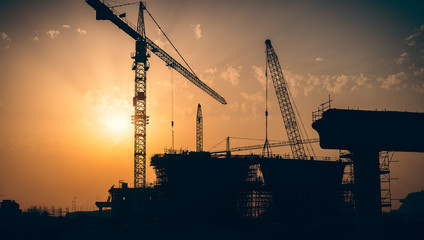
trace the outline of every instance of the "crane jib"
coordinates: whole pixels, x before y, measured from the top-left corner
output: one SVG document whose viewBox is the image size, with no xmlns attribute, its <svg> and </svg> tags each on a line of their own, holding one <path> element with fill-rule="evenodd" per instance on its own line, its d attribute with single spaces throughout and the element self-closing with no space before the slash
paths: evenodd
<svg viewBox="0 0 424 240">
<path fill-rule="evenodd" d="M 219 102 L 223 104 L 226 104 L 226 100 L 212 89 L 203 82 L 196 76 L 179 63 L 169 55 L 152 41 L 148 38 L 146 37 L 147 48 L 162 60 L 169 66 L 173 68 L 190 81 Z"/>
<path fill-rule="evenodd" d="M 174 69 L 198 87 L 222 104 L 227 104 L 226 100 L 216 92 L 199 79 L 199 78 L 189 71 L 183 66 L 147 37 L 145 38 L 147 49 L 153 53 L 166 63 L 166 64 Z M 120 18 L 118 12 L 112 9 L 99 0 L 86 0 L 87 4 L 94 8 L 96 11 L 96 20 L 109 20 L 121 29 L 135 40 L 141 40 L 142 36 L 136 31 L 136 27 L 130 22 L 125 18 Z"/>
</svg>

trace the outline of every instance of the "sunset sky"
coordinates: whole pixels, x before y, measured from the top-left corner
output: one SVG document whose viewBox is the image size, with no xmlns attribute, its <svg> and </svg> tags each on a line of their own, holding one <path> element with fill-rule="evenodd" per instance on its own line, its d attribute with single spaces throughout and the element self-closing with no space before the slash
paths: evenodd
<svg viewBox="0 0 424 240">
<path fill-rule="evenodd" d="M 147 75 L 147 111 L 150 118 L 147 134 L 147 157 L 171 147 L 171 77 L 174 82 L 174 112 L 176 148 L 195 150 L 195 118 L 198 102 L 202 105 L 204 124 L 204 149 L 208 150 L 228 136 L 248 138 L 264 138 L 265 132 L 265 39 L 270 39 L 276 51 L 296 104 L 310 138 L 319 136 L 311 127 L 311 113 L 331 95 L 333 107 L 372 110 L 384 110 L 424 112 L 424 3 L 420 1 L 271 1 L 147 0 L 146 6 L 200 78 L 226 99 L 228 104 L 222 105 L 203 92 L 179 74 L 170 70 L 156 55 L 150 58 L 151 67 Z M 1 199 L 15 199 L 24 209 L 33 205 L 70 207 L 75 195 L 79 207 L 86 210 L 94 208 L 94 201 L 106 201 L 108 189 L 120 180 L 133 182 L 133 126 L 131 122 L 134 73 L 131 69 L 134 40 L 109 21 L 96 21 L 94 10 L 82 0 L 1 0 L 0 5 L 0 191 Z M 424 155 L 420 153 L 395 153 L 392 176 L 400 178 L 392 183 L 393 198 L 404 198 L 408 193 L 424 190 Z M 287 140 L 274 89 L 270 87 L 270 123 L 269 138 L 273 140 Z M 170 45 L 146 15 L 146 35 L 179 61 Z M 117 8 L 136 24 L 138 5 Z M 339 151 L 320 149 L 318 144 L 313 144 L 316 155 L 336 157 Z M 236 146 L 262 143 L 255 141 L 235 141 L 230 144 Z M 273 149 L 274 153 L 291 153 L 289 148 Z M 149 181 L 155 180 L 150 166 L 147 172 Z M 108 1 L 117 4 L 133 1 Z M 215 151 L 226 147 L 222 143 Z"/>
</svg>

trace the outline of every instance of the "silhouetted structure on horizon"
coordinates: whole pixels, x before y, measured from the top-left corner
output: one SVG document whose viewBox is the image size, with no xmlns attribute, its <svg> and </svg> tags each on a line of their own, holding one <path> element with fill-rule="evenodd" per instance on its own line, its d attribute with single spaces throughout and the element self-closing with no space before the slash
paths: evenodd
<svg viewBox="0 0 424 240">
<path fill-rule="evenodd" d="M 18 203 L 14 200 L 3 200 L 0 204 L 0 217 L 14 217 L 19 216 L 22 212 Z"/>
<path fill-rule="evenodd" d="M 355 208 L 357 235 L 357 239 L 378 239 L 381 235 L 380 231 L 381 217 L 381 199 L 379 151 L 397 151 L 424 152 L 424 141 L 421 140 L 424 135 L 424 113 L 399 112 L 391 111 L 371 111 L 340 109 L 329 109 L 324 111 L 316 113 L 312 127 L 320 134 L 320 146 L 325 149 L 342 149 L 349 150 L 353 156 L 354 168 L 355 202 Z"/>
<path fill-rule="evenodd" d="M 343 198 L 345 191 L 352 191 L 342 181 L 345 167 L 348 163 L 340 161 L 306 160 L 289 159 L 278 156 L 268 157 L 263 157 L 256 155 L 212 155 L 208 152 L 183 152 L 176 154 L 159 154 L 152 157 L 151 163 L 157 176 L 157 182 L 155 186 L 150 188 L 128 188 L 126 184 L 118 188 L 113 188 L 109 190 L 111 197 L 112 216 L 118 221 L 153 222 L 164 224 L 196 225 L 201 224 L 232 224 L 252 221 L 269 222 L 283 222 L 289 226 L 306 226 L 348 223 L 351 216 L 353 206 Z"/>
</svg>

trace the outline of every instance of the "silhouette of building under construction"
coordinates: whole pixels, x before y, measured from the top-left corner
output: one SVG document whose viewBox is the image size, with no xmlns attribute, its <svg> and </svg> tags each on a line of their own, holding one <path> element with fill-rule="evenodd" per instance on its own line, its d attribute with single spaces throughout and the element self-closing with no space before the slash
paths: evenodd
<svg viewBox="0 0 424 240">
<path fill-rule="evenodd" d="M 280 156 L 264 157 L 257 155 L 213 155 L 208 152 L 192 152 L 184 151 L 179 153 L 169 154 L 159 154 L 152 157 L 151 162 L 157 177 L 156 185 L 149 188 L 128 188 L 127 184 L 121 184 L 121 188 L 113 188 L 109 190 L 111 197 L 109 201 L 97 203 L 99 207 L 112 207 L 112 216 L 119 221 L 143 221 L 170 224 L 227 224 L 255 220 L 285 222 L 292 224 L 306 225 L 333 222 L 351 216 L 352 208 L 350 199 L 346 198 L 346 191 L 350 191 L 349 185 L 343 183 L 344 170 L 348 162 L 323 160 L 301 160 L 284 158 Z"/>
</svg>

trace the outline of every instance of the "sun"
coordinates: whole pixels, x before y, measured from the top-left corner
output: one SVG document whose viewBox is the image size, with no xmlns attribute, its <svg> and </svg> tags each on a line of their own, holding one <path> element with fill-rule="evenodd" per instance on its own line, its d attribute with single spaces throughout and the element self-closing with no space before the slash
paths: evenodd
<svg viewBox="0 0 424 240">
<path fill-rule="evenodd" d="M 130 119 L 126 115 L 120 114 L 118 115 L 112 115 L 99 118 L 99 121 L 106 127 L 109 132 L 116 133 L 122 133 L 127 132 L 127 131 L 131 126 Z"/>
</svg>

